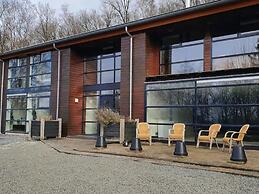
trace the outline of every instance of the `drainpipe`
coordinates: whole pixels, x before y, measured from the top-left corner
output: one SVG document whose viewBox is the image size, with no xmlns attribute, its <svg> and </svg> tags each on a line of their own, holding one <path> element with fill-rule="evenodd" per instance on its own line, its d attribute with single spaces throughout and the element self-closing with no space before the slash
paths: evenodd
<svg viewBox="0 0 259 194">
<path fill-rule="evenodd" d="M 61 51 L 56 47 L 55 43 L 53 43 L 53 47 L 58 53 L 58 73 L 57 88 L 57 92 L 56 103 L 57 101 L 56 108 L 56 120 L 60 119 L 59 118 L 59 109 L 60 93 L 60 69 L 61 55 Z"/>
<path fill-rule="evenodd" d="M 129 83 L 130 81 L 129 101 L 129 116 L 131 120 L 132 118 L 132 84 L 133 86 L 132 82 L 133 78 L 132 80 L 133 74 L 133 36 L 128 32 L 128 28 L 126 25 L 125 30 L 126 32 L 130 38 L 130 65 L 129 63 L 130 67 L 130 78 Z"/>
<path fill-rule="evenodd" d="M 189 8 L 191 4 L 191 0 L 185 0 L 186 8 Z"/>
<path fill-rule="evenodd" d="M 3 101 L 4 85 L 4 75 L 5 67 L 5 63 L 1 58 L 0 61 L 2 62 L 2 66 L 1 79 L 1 92 L 0 96 L 1 94 L 0 107 L 0 133 L 2 133 L 2 121 L 3 105 Z"/>
</svg>

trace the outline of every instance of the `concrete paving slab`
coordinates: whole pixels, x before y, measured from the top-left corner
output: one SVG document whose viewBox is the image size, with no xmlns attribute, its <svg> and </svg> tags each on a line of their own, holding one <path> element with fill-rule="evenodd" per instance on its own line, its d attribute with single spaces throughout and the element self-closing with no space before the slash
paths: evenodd
<svg viewBox="0 0 259 194">
<path fill-rule="evenodd" d="M 163 143 L 153 143 L 151 147 L 145 142 L 142 144 L 143 150 L 142 152 L 138 152 L 130 151 L 128 146 L 126 148 L 119 144 L 114 143 L 109 145 L 106 149 L 95 148 L 95 140 L 91 139 L 77 138 L 64 138 L 61 140 L 45 140 L 44 142 L 50 146 L 62 152 L 73 153 L 90 153 L 109 154 L 121 156 L 134 157 L 140 158 L 151 159 L 162 161 L 174 162 L 186 164 L 202 166 L 210 170 L 230 173 L 234 171 L 238 174 L 243 175 L 259 177 L 259 167 L 258 163 L 259 159 L 259 151 L 255 150 L 247 150 L 246 153 L 248 160 L 247 164 L 242 164 L 234 163 L 230 161 L 230 154 L 227 150 L 223 152 L 214 147 L 211 151 L 207 146 L 197 148 L 194 146 L 187 146 L 188 153 L 188 157 L 178 157 L 173 155 L 174 145 L 169 147 Z"/>
</svg>

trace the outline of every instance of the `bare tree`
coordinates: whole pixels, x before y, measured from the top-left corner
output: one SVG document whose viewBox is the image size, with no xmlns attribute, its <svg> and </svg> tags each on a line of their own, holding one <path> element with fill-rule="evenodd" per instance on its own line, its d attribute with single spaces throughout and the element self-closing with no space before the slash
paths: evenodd
<svg viewBox="0 0 259 194">
<path fill-rule="evenodd" d="M 0 16 L 1 21 L 0 28 L 0 38 L 1 50 L 2 52 L 8 50 L 10 50 L 22 47 L 27 46 L 31 43 L 31 39 L 32 33 L 33 32 L 32 28 L 34 21 L 33 12 L 30 10 L 32 10 L 32 5 L 29 0 L 9 0 L 7 1 L 1 1 Z"/>
<path fill-rule="evenodd" d="M 37 5 L 31 3 L 31 0 L 0 0 L 0 52 L 2 52 L 26 46 L 33 44 L 80 33 L 95 30 L 102 28 L 107 27 L 121 23 L 126 23 L 132 20 L 149 17 L 158 14 L 177 10 L 185 7 L 185 0 L 102 0 L 102 6 L 100 10 L 82 10 L 76 14 L 69 11 L 68 6 L 64 5 L 62 7 L 62 13 L 58 16 L 53 8 L 52 10 L 49 4 L 40 3 Z M 191 0 L 191 6 L 197 5 L 210 2 L 215 0 Z"/>
<path fill-rule="evenodd" d="M 159 0 L 159 3 L 158 7 L 159 5 L 158 11 L 160 14 L 163 13 L 165 13 L 178 10 L 184 8 L 185 6 L 184 2 L 186 1 L 182 0 L 161 0 L 160 2 Z"/>
<path fill-rule="evenodd" d="M 193 6 L 197 5 L 211 2 L 215 1 L 217 0 L 191 0 L 191 6 Z"/>
<path fill-rule="evenodd" d="M 58 28 L 59 37 L 71 36 L 70 35 L 81 33 L 80 32 L 82 31 L 80 27 L 80 25 L 78 19 L 75 14 L 71 13 L 69 10 L 67 5 L 62 5 L 62 13 L 59 18 L 59 30 Z"/>
<path fill-rule="evenodd" d="M 115 24 L 116 22 L 116 18 L 115 11 L 109 6 L 103 6 L 101 9 L 101 17 L 104 23 L 105 27 L 109 27 Z"/>
<path fill-rule="evenodd" d="M 103 20 L 102 19 L 101 15 L 98 14 L 96 10 L 92 10 L 89 12 L 86 10 L 82 11 L 81 11 L 78 16 L 79 26 L 81 29 L 81 31 L 90 31 L 100 29 L 105 27 L 105 24 Z"/>
<path fill-rule="evenodd" d="M 38 19 L 37 24 L 35 28 L 35 33 L 36 42 L 43 42 L 51 40 L 57 38 L 57 33 L 58 25 L 57 20 L 55 16 L 55 10 L 51 9 L 49 4 L 47 3 L 45 4 L 39 3 L 36 9 L 37 19 Z"/>
<path fill-rule="evenodd" d="M 134 10 L 136 10 L 136 12 L 134 16 L 134 20 L 135 19 L 145 18 L 153 16 L 157 14 L 157 10 L 156 1 L 154 0 L 136 0 L 135 7 L 134 5 Z"/>
<path fill-rule="evenodd" d="M 131 19 L 130 11 L 130 7 L 132 3 L 132 0 L 103 0 L 103 4 L 110 7 L 114 10 L 115 14 L 116 15 L 118 19 L 118 23 L 126 23 L 130 21 Z"/>
</svg>

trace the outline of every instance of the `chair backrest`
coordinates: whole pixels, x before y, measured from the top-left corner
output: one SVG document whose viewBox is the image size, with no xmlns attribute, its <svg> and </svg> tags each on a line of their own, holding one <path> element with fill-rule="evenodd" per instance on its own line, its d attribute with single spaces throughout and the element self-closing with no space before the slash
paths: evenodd
<svg viewBox="0 0 259 194">
<path fill-rule="evenodd" d="M 149 134 L 149 127 L 148 123 L 144 122 L 142 122 L 138 124 L 138 134 Z"/>
<path fill-rule="evenodd" d="M 173 134 L 182 135 L 184 134 L 185 128 L 185 124 L 181 123 L 175 123 L 173 126 L 173 131 L 172 129 Z"/>
<path fill-rule="evenodd" d="M 245 136 L 245 134 L 246 134 L 248 130 L 250 125 L 249 124 L 243 125 L 240 130 L 239 132 L 241 133 L 238 135 L 238 139 L 241 140 L 243 140 Z"/>
<path fill-rule="evenodd" d="M 221 124 L 212 124 L 209 129 L 209 137 L 212 138 L 216 138 L 218 133 L 219 132 L 221 128 Z"/>
</svg>

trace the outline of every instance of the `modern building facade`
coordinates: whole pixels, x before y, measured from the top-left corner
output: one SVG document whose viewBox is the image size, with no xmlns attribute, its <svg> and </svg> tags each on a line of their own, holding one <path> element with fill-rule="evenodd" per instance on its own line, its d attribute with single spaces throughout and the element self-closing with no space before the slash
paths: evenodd
<svg viewBox="0 0 259 194">
<path fill-rule="evenodd" d="M 251 125 L 246 141 L 254 145 L 259 145 L 259 2 L 255 0 L 222 0 L 198 6 L 121 25 L 73 36 L 7 52 L 0 55 L 2 61 L 1 70 L 1 132 L 28 132 L 28 121 L 48 117 L 63 119 L 63 135 L 96 135 L 98 127 L 95 116 L 95 111 L 102 107 L 109 107 L 119 111 L 121 115 L 137 118 L 150 124 L 153 136 L 162 139 L 167 137 L 168 129 L 173 123 L 183 122 L 187 125 L 186 140 L 195 141 L 199 129 L 206 128 L 213 123 L 221 123 L 223 127 L 221 134 L 230 129 L 238 130 L 242 125 L 247 123 Z"/>
</svg>

